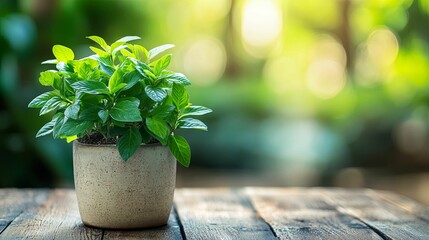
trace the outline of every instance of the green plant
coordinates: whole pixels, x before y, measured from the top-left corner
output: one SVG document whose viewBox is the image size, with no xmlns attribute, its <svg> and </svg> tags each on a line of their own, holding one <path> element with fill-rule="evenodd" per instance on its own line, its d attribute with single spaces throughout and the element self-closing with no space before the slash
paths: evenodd
<svg viewBox="0 0 429 240">
<path fill-rule="evenodd" d="M 148 143 L 159 142 L 163 145 L 167 145 L 178 161 L 187 168 L 190 163 L 190 147 L 185 138 L 174 133 L 176 129 L 192 129 L 207 130 L 207 126 L 199 120 L 189 117 L 210 113 L 211 109 L 190 104 L 189 97 L 185 87 L 191 84 L 186 75 L 166 70 L 171 60 L 171 54 L 160 56 L 163 52 L 175 46 L 170 44 L 160 46 L 147 51 L 142 45 L 128 43 L 141 38 L 136 36 L 123 37 L 109 46 L 102 37 L 94 36 L 89 37 L 102 48 L 89 47 L 96 54 L 75 61 L 73 51 L 65 46 L 55 45 L 52 50 L 56 59 L 45 61 L 41 64 L 55 64 L 57 70 L 49 70 L 40 73 L 39 83 L 45 86 L 53 87 L 52 91 L 46 92 L 38 96 L 29 103 L 28 108 L 41 108 L 40 115 L 54 112 L 52 120 L 44 125 L 38 132 L 36 137 L 52 134 L 54 138 L 65 138 L 68 142 L 101 135 L 105 142 L 116 142 L 120 154 L 123 160 L 128 160 L 142 143 Z"/>
</svg>

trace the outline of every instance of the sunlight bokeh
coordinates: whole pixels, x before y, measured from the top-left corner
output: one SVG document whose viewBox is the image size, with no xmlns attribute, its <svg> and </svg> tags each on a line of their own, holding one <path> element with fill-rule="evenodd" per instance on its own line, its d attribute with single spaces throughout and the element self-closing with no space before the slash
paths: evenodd
<svg viewBox="0 0 429 240">
<path fill-rule="evenodd" d="M 269 52 L 270 48 L 279 37 L 282 30 L 282 15 L 281 8 L 275 0 L 247 0 L 244 5 L 242 12 L 241 33 L 245 50 L 254 57 L 261 57 L 266 56 Z"/>
</svg>

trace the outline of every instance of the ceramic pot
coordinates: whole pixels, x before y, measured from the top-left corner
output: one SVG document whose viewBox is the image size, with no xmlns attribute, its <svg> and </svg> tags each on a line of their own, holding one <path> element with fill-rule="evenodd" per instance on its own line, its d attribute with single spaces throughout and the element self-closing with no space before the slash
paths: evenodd
<svg viewBox="0 0 429 240">
<path fill-rule="evenodd" d="M 96 145 L 84 144 L 74 141 L 73 148 L 74 181 L 80 215 L 84 224 L 93 227 L 116 229 L 129 229 L 155 227 L 166 224 L 172 207 L 175 186 L 176 172 L 176 160 L 167 147 L 160 145 L 141 145 L 134 155 L 126 162 L 122 160 L 115 145 Z"/>
</svg>

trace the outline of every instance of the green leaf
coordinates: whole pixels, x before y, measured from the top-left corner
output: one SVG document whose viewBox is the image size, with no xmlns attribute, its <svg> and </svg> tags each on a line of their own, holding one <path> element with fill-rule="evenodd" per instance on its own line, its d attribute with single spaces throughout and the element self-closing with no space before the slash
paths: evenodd
<svg viewBox="0 0 429 240">
<path fill-rule="evenodd" d="M 131 101 L 132 103 L 138 107 L 140 104 L 140 100 L 138 98 L 134 97 L 122 97 L 124 98 L 120 98 L 118 101 L 118 102 L 128 100 L 126 101 Z"/>
<path fill-rule="evenodd" d="M 156 76 L 149 70 L 144 69 L 143 71 L 145 75 L 143 76 L 149 77 L 151 79 L 156 79 Z"/>
<path fill-rule="evenodd" d="M 64 114 L 60 113 L 54 117 L 55 121 L 54 127 L 53 130 L 53 136 L 54 138 L 58 138 L 60 135 L 60 131 L 64 122 L 65 119 Z"/>
<path fill-rule="evenodd" d="M 80 81 L 76 82 L 71 85 L 76 91 L 78 91 L 90 94 L 109 94 L 109 91 L 106 85 L 102 82 L 90 80 L 86 81 Z"/>
<path fill-rule="evenodd" d="M 49 91 L 51 92 L 46 92 L 40 95 L 35 98 L 29 103 L 28 108 L 42 108 L 46 103 L 49 100 L 56 95 L 55 94 L 53 91 Z"/>
<path fill-rule="evenodd" d="M 139 45 L 134 45 L 133 53 L 134 53 L 135 58 L 143 62 L 147 60 L 148 56 L 148 51 L 143 46 Z"/>
<path fill-rule="evenodd" d="M 121 45 L 119 46 L 118 46 L 114 48 L 111 49 L 112 53 L 112 54 L 116 56 L 118 52 L 119 52 L 123 49 L 125 49 L 128 47 L 125 45 Z M 112 46 L 113 48 L 114 43 Z"/>
<path fill-rule="evenodd" d="M 79 120 L 93 121 L 97 121 L 99 119 L 98 112 L 103 109 L 102 107 L 98 105 L 89 104 L 86 104 L 82 105 L 79 115 Z"/>
<path fill-rule="evenodd" d="M 52 111 L 56 109 L 63 101 L 59 97 L 55 96 L 53 97 L 47 101 L 40 111 L 40 115 L 43 115 Z"/>
<path fill-rule="evenodd" d="M 81 63 L 77 65 L 77 71 L 76 71 L 81 78 L 87 80 L 89 80 L 91 75 L 93 74 L 94 70 L 90 62 L 82 62 Z"/>
<path fill-rule="evenodd" d="M 150 143 L 153 138 L 147 131 L 145 127 L 143 126 L 139 129 L 142 139 L 142 143 L 146 143 L 144 144 Z"/>
<path fill-rule="evenodd" d="M 169 54 L 165 56 L 156 61 L 155 67 L 154 69 L 155 75 L 159 75 L 163 70 L 167 68 L 170 63 L 172 54 Z"/>
<path fill-rule="evenodd" d="M 103 124 L 106 123 L 107 120 L 109 116 L 109 110 L 105 110 L 103 109 L 99 111 L 98 114 L 99 118 L 102 120 Z"/>
<path fill-rule="evenodd" d="M 154 101 L 156 102 L 160 102 L 166 98 L 167 97 L 167 93 L 164 89 L 160 88 L 157 88 L 150 85 L 149 85 L 145 87 L 145 91 L 148 96 Z"/>
<path fill-rule="evenodd" d="M 170 136 L 168 140 L 168 146 L 170 150 L 175 157 L 183 166 L 188 167 L 189 167 L 190 163 L 191 152 L 190 147 L 188 143 L 184 137 L 180 136 L 170 135 Z"/>
<path fill-rule="evenodd" d="M 142 138 L 138 129 L 132 127 L 128 129 L 128 130 L 123 136 L 119 138 L 117 146 L 121 157 L 124 161 L 127 161 L 136 151 L 141 144 L 142 142 Z"/>
<path fill-rule="evenodd" d="M 126 49 L 120 49 L 121 54 L 127 57 L 135 58 L 135 55 L 131 53 L 131 52 Z"/>
<path fill-rule="evenodd" d="M 57 64 L 58 62 L 58 60 L 56 59 L 51 59 L 49 60 L 44 61 L 40 64 Z"/>
<path fill-rule="evenodd" d="M 173 112 L 176 109 L 175 106 L 174 106 L 167 104 L 161 104 L 163 105 L 158 105 L 150 112 L 151 114 L 151 116 L 156 116 L 160 118 L 165 119 L 169 118 L 169 117 Z"/>
<path fill-rule="evenodd" d="M 174 84 L 173 85 L 172 92 L 173 102 L 178 109 L 182 109 L 186 107 L 188 104 L 189 100 L 189 96 L 185 89 L 182 85 Z"/>
<path fill-rule="evenodd" d="M 104 39 L 98 36 L 89 36 L 86 38 L 90 39 L 100 45 L 105 51 L 109 51 L 109 46 L 105 41 Z"/>
<path fill-rule="evenodd" d="M 138 122 L 142 121 L 142 120 L 138 106 L 140 105 L 128 100 L 124 100 L 116 103 L 114 107 L 110 110 L 110 115 L 114 120 L 122 122 Z"/>
<path fill-rule="evenodd" d="M 55 79 L 59 79 L 60 77 L 56 71 L 52 70 L 48 70 L 40 73 L 39 81 L 41 85 L 46 86 L 53 86 Z"/>
<path fill-rule="evenodd" d="M 62 72 L 73 73 L 74 71 L 73 65 L 72 62 L 64 63 L 66 62 L 59 62 L 56 66 L 57 69 Z"/>
<path fill-rule="evenodd" d="M 123 43 L 127 42 L 141 39 L 140 37 L 136 36 L 124 36 L 126 37 L 121 37 L 123 38 L 119 39 L 116 41 L 114 42 L 123 42 Z"/>
<path fill-rule="evenodd" d="M 73 104 L 72 104 L 68 107 L 66 109 L 64 113 L 65 116 L 69 118 L 76 119 L 78 119 L 78 117 L 80 109 L 80 105 L 76 103 L 75 103 Z"/>
<path fill-rule="evenodd" d="M 153 60 L 157 55 L 165 51 L 174 47 L 174 45 L 172 44 L 167 44 L 165 45 L 159 46 L 154 48 L 150 50 L 148 54 L 149 56 L 149 61 Z"/>
<path fill-rule="evenodd" d="M 135 67 L 138 72 L 144 77 L 148 77 L 146 73 L 144 72 L 147 71 L 151 72 L 152 70 L 149 66 L 144 63 L 141 62 L 136 60 L 137 61 L 133 61 L 136 65 Z"/>
<path fill-rule="evenodd" d="M 127 90 L 131 88 L 136 84 L 138 83 L 140 79 L 140 75 L 138 71 L 134 71 L 130 72 L 127 72 L 123 77 L 123 82 L 126 83 L 126 86 L 120 90 L 124 91 Z"/>
<path fill-rule="evenodd" d="M 164 75 L 159 77 L 158 80 L 162 80 L 165 79 L 169 80 L 174 83 L 181 85 L 191 85 L 191 83 L 187 77 L 184 74 L 180 73 L 172 73 L 174 74 L 170 74 Z"/>
<path fill-rule="evenodd" d="M 123 73 L 121 69 L 117 69 L 110 78 L 109 81 L 108 86 L 111 93 L 113 93 L 113 89 L 119 84 L 121 83 L 122 79 L 122 77 Z"/>
<path fill-rule="evenodd" d="M 53 130 L 56 119 L 53 119 L 53 120 L 47 123 L 37 132 L 36 137 L 36 138 L 39 137 L 47 135 L 53 132 Z"/>
<path fill-rule="evenodd" d="M 183 112 L 180 117 L 181 118 L 187 116 L 191 116 L 204 115 L 212 112 L 212 110 L 206 107 L 202 106 L 190 106 L 186 108 L 185 108 Z"/>
<path fill-rule="evenodd" d="M 157 139 L 161 141 L 161 142 L 165 142 L 165 141 L 170 134 L 170 128 L 165 121 L 155 118 L 146 118 L 146 125 L 149 131 L 157 137 Z"/>
<path fill-rule="evenodd" d="M 197 119 L 189 118 L 186 118 L 179 120 L 179 124 L 178 127 L 182 129 L 192 129 L 203 130 L 207 131 L 207 126 L 201 121 Z"/>
<path fill-rule="evenodd" d="M 114 87 L 112 91 L 111 89 L 111 92 L 112 94 L 117 92 L 121 90 L 126 86 L 128 85 L 125 83 L 120 83 Z"/>
<path fill-rule="evenodd" d="M 102 71 L 106 73 L 110 76 L 115 72 L 115 68 L 111 65 L 113 65 L 111 61 L 109 56 L 105 57 L 100 56 L 96 55 L 93 55 L 93 58 L 99 62 L 99 65 Z"/>
<path fill-rule="evenodd" d="M 125 91 L 124 89 L 120 90 L 125 92 L 121 93 L 130 96 L 141 96 L 143 97 L 144 90 L 143 81 L 139 81 L 130 88 Z M 126 87 L 125 87 L 123 88 L 128 88 Z"/>
<path fill-rule="evenodd" d="M 110 54 L 98 48 L 90 46 L 89 48 L 95 53 L 102 57 L 105 57 L 109 55 Z"/>
<path fill-rule="evenodd" d="M 64 122 L 59 132 L 59 136 L 70 136 L 79 135 L 93 128 L 93 122 L 91 121 L 83 121 L 67 118 Z"/>
<path fill-rule="evenodd" d="M 62 62 L 66 62 L 74 59 L 74 55 L 73 51 L 69 48 L 61 45 L 54 45 L 52 50 L 54 55 L 58 61 Z"/>
</svg>

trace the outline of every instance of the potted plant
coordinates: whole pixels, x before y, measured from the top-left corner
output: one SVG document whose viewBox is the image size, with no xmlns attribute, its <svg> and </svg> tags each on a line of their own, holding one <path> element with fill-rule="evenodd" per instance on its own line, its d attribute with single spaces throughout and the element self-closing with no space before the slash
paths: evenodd
<svg viewBox="0 0 429 240">
<path fill-rule="evenodd" d="M 39 83 L 53 89 L 38 96 L 29 103 L 29 108 L 41 108 L 40 115 L 51 113 L 53 118 L 39 130 L 36 137 L 52 134 L 54 138 L 61 138 L 73 143 L 73 159 L 75 186 L 80 214 L 84 224 L 97 227 L 118 229 L 152 227 L 166 224 L 171 210 L 175 186 L 176 160 L 186 167 L 190 164 L 190 147 L 185 138 L 176 134 L 176 129 L 191 129 L 208 130 L 204 123 L 192 117 L 212 112 L 207 107 L 191 105 L 186 88 L 191 83 L 185 75 L 167 70 L 172 54 L 160 55 L 174 46 L 169 44 L 156 47 L 148 51 L 141 45 L 129 43 L 140 38 L 136 36 L 124 37 L 109 45 L 99 36 L 89 36 L 99 47 L 89 47 L 95 54 L 76 60 L 72 50 L 64 46 L 58 45 L 53 46 L 53 53 L 56 59 L 45 61 L 41 64 L 54 64 L 57 69 L 40 72 Z"/>
</svg>

